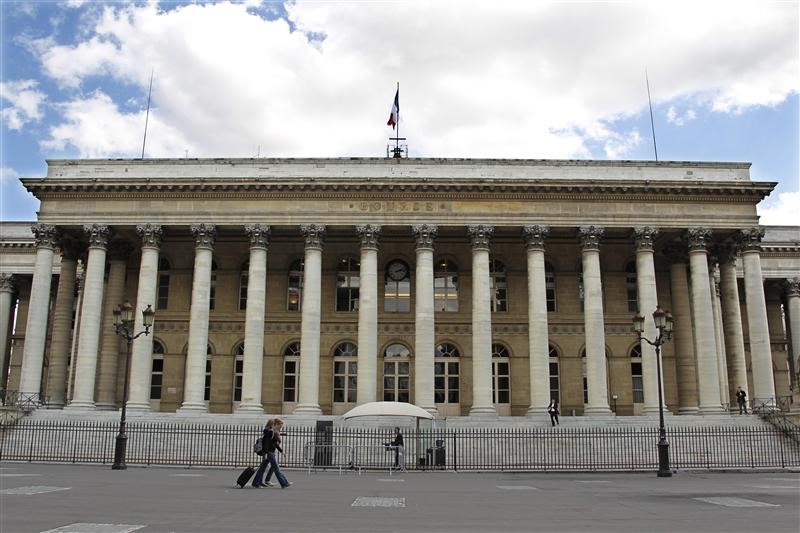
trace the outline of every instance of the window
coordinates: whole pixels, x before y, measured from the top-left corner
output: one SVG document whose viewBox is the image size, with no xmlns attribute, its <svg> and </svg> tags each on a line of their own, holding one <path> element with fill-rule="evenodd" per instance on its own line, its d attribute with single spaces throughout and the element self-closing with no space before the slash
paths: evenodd
<svg viewBox="0 0 800 533">
<path fill-rule="evenodd" d="M 634 403 L 644 403 L 644 392 L 642 370 L 642 357 L 641 346 L 637 344 L 630 351 L 632 383 L 632 395 Z"/>
<path fill-rule="evenodd" d="M 302 300 L 302 294 L 304 275 L 304 262 L 299 259 L 290 264 L 288 275 L 287 302 L 287 311 L 297 311 L 301 310 Z"/>
<path fill-rule="evenodd" d="M 336 312 L 358 311 L 359 299 L 360 275 L 360 261 L 351 257 L 340 259 L 337 268 L 336 299 Z"/>
<path fill-rule="evenodd" d="M 207 346 L 207 358 L 205 368 L 204 395 L 204 401 L 210 401 L 211 390 L 212 368 L 212 351 L 211 346 Z"/>
<path fill-rule="evenodd" d="M 410 351 L 400 343 L 391 344 L 384 350 L 383 379 L 383 401 L 391 401 L 410 402 L 410 397 L 409 391 L 410 387 Z"/>
<path fill-rule="evenodd" d="M 549 379 L 550 399 L 555 400 L 560 404 L 560 382 L 559 359 L 559 354 L 557 350 L 553 345 L 549 345 Z"/>
<path fill-rule="evenodd" d="M 234 366 L 233 401 L 240 402 L 242 397 L 243 366 L 244 360 L 244 343 L 240 343 L 236 348 L 234 352 L 235 355 Z"/>
<path fill-rule="evenodd" d="M 503 312 L 507 311 L 507 278 L 505 265 L 499 260 L 492 258 L 489 266 L 490 270 L 491 288 L 491 310 L 494 312 Z"/>
<path fill-rule="evenodd" d="M 249 277 L 249 261 L 245 261 L 242 265 L 240 269 L 239 298 L 239 310 L 245 310 L 247 303 L 247 296 Z"/>
<path fill-rule="evenodd" d="M 217 265 L 216 261 L 212 259 L 209 292 L 209 309 L 214 311 L 215 307 L 216 299 L 217 269 Z"/>
<path fill-rule="evenodd" d="M 446 260 L 441 260 L 436 263 L 434 270 L 434 305 L 435 311 L 458 312 L 458 270 L 456 265 L 452 261 Z"/>
<path fill-rule="evenodd" d="M 492 343 L 492 367 L 493 389 L 493 402 L 496 404 L 506 404 L 510 403 L 510 388 L 509 365 L 509 351 L 505 346 L 499 343 Z"/>
<path fill-rule="evenodd" d="M 300 342 L 292 342 L 284 351 L 284 368 L 283 399 L 284 402 L 297 402 L 297 390 L 299 370 L 300 346 Z"/>
<path fill-rule="evenodd" d="M 629 312 L 638 312 L 638 293 L 637 280 L 636 265 L 635 261 L 629 261 L 625 268 L 626 276 L 626 290 L 627 308 Z"/>
<path fill-rule="evenodd" d="M 152 400 L 160 400 L 163 384 L 164 356 L 165 350 L 163 345 L 159 341 L 153 340 L 153 355 L 151 373 L 150 398 Z"/>
<path fill-rule="evenodd" d="M 384 303 L 384 311 L 397 313 L 410 311 L 410 270 L 408 264 L 400 260 L 394 260 L 387 264 L 385 272 Z"/>
<path fill-rule="evenodd" d="M 557 310 L 556 303 L 556 288 L 555 273 L 551 264 L 546 262 L 545 265 L 545 282 L 547 306 L 547 312 L 554 312 Z"/>
<path fill-rule="evenodd" d="M 357 400 L 357 347 L 354 343 L 346 342 L 337 346 L 334 352 L 333 398 L 334 403 L 355 403 Z"/>
<path fill-rule="evenodd" d="M 434 391 L 435 403 L 459 403 L 459 380 L 460 352 L 455 346 L 449 343 L 441 343 L 436 348 L 434 366 Z"/>
<path fill-rule="evenodd" d="M 157 309 L 167 309 L 168 307 L 169 288 L 170 280 L 170 263 L 165 257 L 159 257 L 158 274 L 157 301 Z"/>
</svg>

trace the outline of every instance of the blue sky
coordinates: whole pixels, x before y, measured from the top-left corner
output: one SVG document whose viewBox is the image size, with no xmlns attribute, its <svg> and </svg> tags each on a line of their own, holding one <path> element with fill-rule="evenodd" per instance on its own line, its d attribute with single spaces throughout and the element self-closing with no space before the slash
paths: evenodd
<svg viewBox="0 0 800 533">
<path fill-rule="evenodd" d="M 758 207 L 764 224 L 799 224 L 800 79 L 798 2 L 541 2 L 537 1 L 341 2 L 92 2 L 75 0 L 59 2 L 2 2 L 0 172 L 0 220 L 34 220 L 38 202 L 23 189 L 17 178 L 45 176 L 47 158 L 140 157 L 150 71 L 155 72 L 146 157 L 291 157 L 384 156 L 391 129 L 385 125 L 397 81 L 401 82 L 401 130 L 414 157 L 653 159 L 653 150 L 644 73 L 648 69 L 660 160 L 750 161 L 753 180 L 780 182 L 775 192 Z"/>
</svg>

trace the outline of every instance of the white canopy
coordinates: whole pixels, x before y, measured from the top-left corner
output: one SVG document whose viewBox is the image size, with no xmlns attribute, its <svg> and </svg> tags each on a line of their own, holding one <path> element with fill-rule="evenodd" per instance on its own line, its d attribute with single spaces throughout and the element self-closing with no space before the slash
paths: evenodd
<svg viewBox="0 0 800 533">
<path fill-rule="evenodd" d="M 430 419 L 434 418 L 432 414 L 419 407 L 405 402 L 380 401 L 376 402 L 371 402 L 360 405 L 352 409 L 343 415 L 343 419 L 366 416 L 406 416 L 418 418 Z"/>
</svg>

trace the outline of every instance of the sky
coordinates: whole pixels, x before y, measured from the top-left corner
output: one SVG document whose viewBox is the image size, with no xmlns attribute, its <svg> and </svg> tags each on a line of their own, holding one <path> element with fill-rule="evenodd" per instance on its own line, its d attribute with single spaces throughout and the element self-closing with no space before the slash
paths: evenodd
<svg viewBox="0 0 800 533">
<path fill-rule="evenodd" d="M 384 157 L 393 129 L 386 125 L 398 82 L 400 86 L 400 128 L 412 157 L 571 159 L 655 159 L 645 74 L 649 80 L 658 160 L 752 162 L 751 179 L 779 182 L 774 192 L 757 207 L 763 225 L 800 225 L 800 0 L 743 2 L 731 1 L 470 1 L 329 1 L 121 2 L 1 0 L 0 81 L 0 220 L 35 220 L 39 202 L 23 188 L 18 178 L 46 176 L 46 158 L 141 158 L 149 84 L 153 75 L 145 157 Z"/>
</svg>

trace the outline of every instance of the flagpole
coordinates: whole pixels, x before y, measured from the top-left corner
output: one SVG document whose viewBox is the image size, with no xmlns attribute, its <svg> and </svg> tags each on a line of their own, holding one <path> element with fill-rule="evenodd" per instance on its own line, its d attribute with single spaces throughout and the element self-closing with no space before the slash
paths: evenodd
<svg viewBox="0 0 800 533">
<path fill-rule="evenodd" d="M 151 75 L 149 87 L 147 106 L 146 114 L 146 118 L 144 130 L 142 151 L 141 158 L 143 160 L 145 153 L 146 139 L 147 129 L 149 118 L 150 105 L 151 99 L 154 70 L 154 66 L 151 70 Z"/>
<path fill-rule="evenodd" d="M 397 83 L 397 92 L 396 92 L 398 100 L 397 117 L 396 150 L 395 154 L 399 154 L 399 139 L 400 135 L 399 133 L 400 123 L 399 90 L 399 80 Z"/>
<path fill-rule="evenodd" d="M 652 132 L 654 149 L 655 159 L 657 163 L 658 159 L 656 137 L 654 126 L 653 113 L 650 93 L 649 80 L 647 69 L 645 69 L 646 79 L 647 92 L 648 96 L 648 102 L 650 114 L 651 130 Z"/>
</svg>

